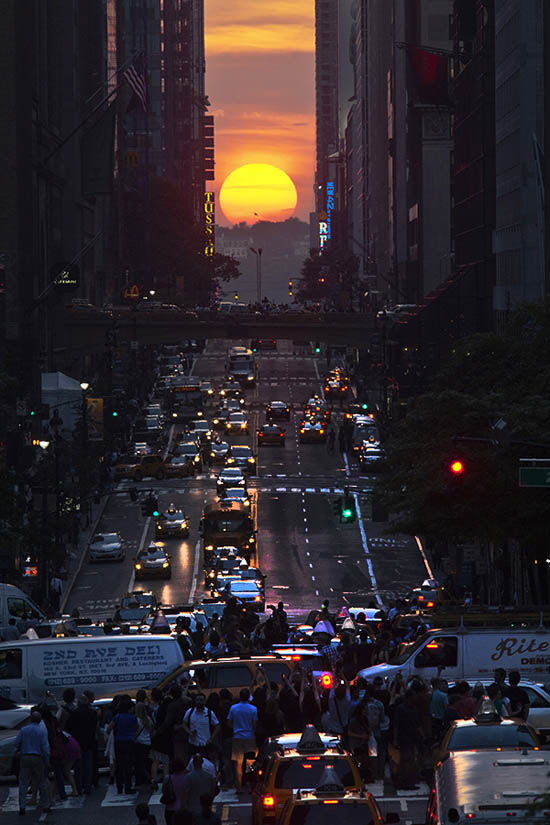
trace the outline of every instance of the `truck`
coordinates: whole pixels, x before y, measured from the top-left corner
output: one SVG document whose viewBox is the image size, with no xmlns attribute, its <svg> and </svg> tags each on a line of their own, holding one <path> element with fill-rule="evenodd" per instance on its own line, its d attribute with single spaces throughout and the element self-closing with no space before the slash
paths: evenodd
<svg viewBox="0 0 550 825">
<path fill-rule="evenodd" d="M 8 626 L 10 619 L 15 619 L 15 623 L 19 631 L 23 633 L 31 626 L 47 619 L 45 612 L 33 602 L 30 597 L 16 586 L 6 583 L 0 583 L 0 637 L 1 639 L 3 630 Z"/>
</svg>

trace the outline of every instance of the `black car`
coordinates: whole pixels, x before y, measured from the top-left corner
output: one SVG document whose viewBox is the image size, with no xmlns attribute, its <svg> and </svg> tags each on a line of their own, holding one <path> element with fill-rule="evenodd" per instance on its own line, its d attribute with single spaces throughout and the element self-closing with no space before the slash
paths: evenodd
<svg viewBox="0 0 550 825">
<path fill-rule="evenodd" d="M 197 444 L 197 442 L 193 440 L 193 441 L 182 442 L 177 445 L 174 450 L 174 456 L 188 458 L 193 463 L 195 470 L 200 472 L 202 468 L 202 463 L 200 449 Z"/>
<path fill-rule="evenodd" d="M 218 441 L 220 442 L 212 441 L 210 449 L 210 457 L 212 464 L 225 464 L 231 453 L 231 448 L 228 442 L 224 441 Z"/>
<path fill-rule="evenodd" d="M 251 447 L 244 445 L 235 445 L 231 447 L 231 453 L 226 462 L 226 466 L 237 466 L 245 473 L 256 474 L 256 459 L 253 454 Z"/>
<path fill-rule="evenodd" d="M 266 421 L 283 420 L 289 421 L 291 413 L 290 407 L 291 406 L 282 401 L 271 401 L 266 407 Z"/>
<path fill-rule="evenodd" d="M 227 421 L 229 417 L 229 411 L 226 409 L 219 409 L 214 415 L 211 422 L 211 426 L 214 431 L 225 431 Z"/>
<path fill-rule="evenodd" d="M 266 424 L 257 432 L 258 440 L 258 446 L 263 446 L 269 444 L 284 447 L 285 445 L 285 431 L 279 426 L 275 424 Z"/>
</svg>

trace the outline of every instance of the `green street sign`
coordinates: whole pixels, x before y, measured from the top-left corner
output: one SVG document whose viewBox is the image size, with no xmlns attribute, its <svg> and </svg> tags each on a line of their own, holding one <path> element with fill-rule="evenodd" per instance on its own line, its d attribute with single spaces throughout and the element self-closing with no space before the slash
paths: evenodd
<svg viewBox="0 0 550 825">
<path fill-rule="evenodd" d="M 550 488 L 550 464 L 547 466 L 520 466 L 519 471 L 519 487 L 527 487 Z"/>
</svg>

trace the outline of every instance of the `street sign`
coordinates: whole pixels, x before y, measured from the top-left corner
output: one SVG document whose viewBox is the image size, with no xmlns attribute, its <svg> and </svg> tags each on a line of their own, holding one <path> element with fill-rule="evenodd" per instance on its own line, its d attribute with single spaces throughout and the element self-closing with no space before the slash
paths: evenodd
<svg viewBox="0 0 550 825">
<path fill-rule="evenodd" d="M 547 466 L 520 466 L 519 471 L 519 487 L 529 487 L 550 488 L 550 462 Z"/>
</svg>

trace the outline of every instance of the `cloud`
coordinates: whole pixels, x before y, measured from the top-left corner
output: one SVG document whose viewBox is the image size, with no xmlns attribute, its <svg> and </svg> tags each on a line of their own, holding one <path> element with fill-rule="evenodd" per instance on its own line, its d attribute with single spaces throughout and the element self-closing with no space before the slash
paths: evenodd
<svg viewBox="0 0 550 825">
<path fill-rule="evenodd" d="M 312 25 L 312 0 L 266 0 L 260 3 L 256 0 L 208 0 L 205 6 L 206 34 L 206 48 L 208 54 L 255 52 L 314 51 L 314 29 Z"/>
</svg>

